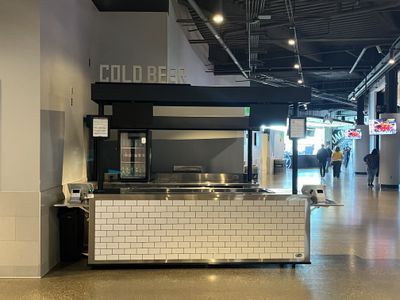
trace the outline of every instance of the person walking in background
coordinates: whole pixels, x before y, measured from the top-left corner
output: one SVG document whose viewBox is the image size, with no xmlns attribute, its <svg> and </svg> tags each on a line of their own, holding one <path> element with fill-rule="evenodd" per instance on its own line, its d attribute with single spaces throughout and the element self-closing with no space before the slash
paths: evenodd
<svg viewBox="0 0 400 300">
<path fill-rule="evenodd" d="M 364 157 L 364 162 L 366 162 L 367 166 L 368 181 L 368 185 L 369 187 L 373 187 L 374 177 L 377 176 L 379 168 L 379 155 L 377 149 L 373 149 L 372 152 Z"/>
<path fill-rule="evenodd" d="M 328 151 L 326 150 L 323 144 L 322 144 L 320 149 L 318 150 L 317 154 L 317 158 L 320 170 L 320 174 L 323 179 L 325 177 L 326 169 L 327 162 L 329 155 Z"/>
<path fill-rule="evenodd" d="M 326 173 L 330 172 L 329 171 L 329 168 L 331 164 L 331 160 L 332 152 L 331 147 L 330 149 L 329 145 L 327 145 L 326 149 L 328 153 L 328 155 L 326 167 Z"/>
<path fill-rule="evenodd" d="M 344 154 L 343 152 L 344 158 L 344 163 L 346 169 L 348 167 L 348 165 L 350 158 L 351 148 L 348 146 L 346 146 L 344 150 Z"/>
<path fill-rule="evenodd" d="M 341 147 L 337 146 L 332 154 L 331 161 L 332 159 L 333 171 L 333 177 L 340 178 L 341 164 L 342 164 L 343 154 L 340 150 L 340 148 Z"/>
</svg>

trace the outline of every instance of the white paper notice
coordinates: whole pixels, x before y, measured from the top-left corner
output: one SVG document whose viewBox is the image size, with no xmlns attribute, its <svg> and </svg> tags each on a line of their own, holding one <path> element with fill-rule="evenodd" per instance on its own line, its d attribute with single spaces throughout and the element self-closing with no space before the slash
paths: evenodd
<svg viewBox="0 0 400 300">
<path fill-rule="evenodd" d="M 305 138 L 306 134 L 305 127 L 305 119 L 290 119 L 290 135 L 289 133 L 290 138 Z"/>
<path fill-rule="evenodd" d="M 107 138 L 109 136 L 108 133 L 109 126 L 108 125 L 108 118 L 98 118 L 94 117 L 93 120 L 93 137 L 103 137 Z"/>
</svg>

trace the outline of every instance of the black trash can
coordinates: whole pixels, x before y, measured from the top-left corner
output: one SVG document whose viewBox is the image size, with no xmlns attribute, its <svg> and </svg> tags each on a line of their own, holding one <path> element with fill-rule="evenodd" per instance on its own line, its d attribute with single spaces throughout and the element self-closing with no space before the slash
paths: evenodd
<svg viewBox="0 0 400 300">
<path fill-rule="evenodd" d="M 74 261 L 79 260 L 82 256 L 83 249 L 84 223 L 84 215 L 83 211 L 78 208 L 60 208 L 58 214 L 59 219 L 60 239 L 60 257 L 61 261 Z"/>
</svg>

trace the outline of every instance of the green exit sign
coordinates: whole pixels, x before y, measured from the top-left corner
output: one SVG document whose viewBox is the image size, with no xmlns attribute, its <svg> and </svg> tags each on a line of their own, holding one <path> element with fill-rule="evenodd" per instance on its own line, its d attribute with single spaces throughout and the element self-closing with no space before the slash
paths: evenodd
<svg viewBox="0 0 400 300">
<path fill-rule="evenodd" d="M 245 107 L 245 116 L 250 116 L 250 107 Z"/>
</svg>

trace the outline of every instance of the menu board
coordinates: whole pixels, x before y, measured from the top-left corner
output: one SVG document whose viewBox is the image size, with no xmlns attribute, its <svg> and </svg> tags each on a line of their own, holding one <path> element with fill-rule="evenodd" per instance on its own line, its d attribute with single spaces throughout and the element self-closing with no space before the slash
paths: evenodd
<svg viewBox="0 0 400 300">
<path fill-rule="evenodd" d="M 292 139 L 298 139 L 305 138 L 306 136 L 306 118 L 299 118 L 293 117 L 289 119 L 289 138 Z"/>
<path fill-rule="evenodd" d="M 109 137 L 109 121 L 107 117 L 93 117 L 92 132 L 92 137 L 96 137 L 107 138 Z"/>
</svg>

